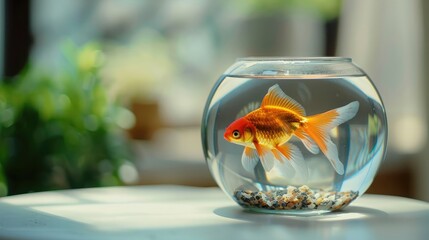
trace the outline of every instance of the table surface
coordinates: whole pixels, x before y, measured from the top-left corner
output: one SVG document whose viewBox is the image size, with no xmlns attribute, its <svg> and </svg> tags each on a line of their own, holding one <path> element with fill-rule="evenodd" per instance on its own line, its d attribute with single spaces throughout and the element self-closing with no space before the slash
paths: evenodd
<svg viewBox="0 0 429 240">
<path fill-rule="evenodd" d="M 407 239 L 429 239 L 429 203 L 400 197 L 376 195 L 364 195 L 342 211 L 316 216 L 293 216 L 251 213 L 244 210 L 233 202 L 219 188 L 202 188 L 179 186 L 138 186 L 134 187 L 114 187 L 44 192 L 5 197 L 0 200 L 0 239 L 143 239 Z"/>
</svg>

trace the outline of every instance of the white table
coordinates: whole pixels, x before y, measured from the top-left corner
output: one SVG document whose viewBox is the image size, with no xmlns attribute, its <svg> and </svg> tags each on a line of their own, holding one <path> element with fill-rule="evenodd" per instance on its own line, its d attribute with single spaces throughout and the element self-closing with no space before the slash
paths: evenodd
<svg viewBox="0 0 429 240">
<path fill-rule="evenodd" d="M 365 195 L 343 211 L 320 216 L 304 217 L 251 213 L 244 211 L 217 188 L 201 188 L 177 186 L 139 186 L 135 187 L 114 187 L 46 192 L 11 196 L 0 199 L 0 239 L 104 239 L 246 239 L 405 239 L 429 239 L 429 204 L 421 201 L 391 196 Z"/>
</svg>

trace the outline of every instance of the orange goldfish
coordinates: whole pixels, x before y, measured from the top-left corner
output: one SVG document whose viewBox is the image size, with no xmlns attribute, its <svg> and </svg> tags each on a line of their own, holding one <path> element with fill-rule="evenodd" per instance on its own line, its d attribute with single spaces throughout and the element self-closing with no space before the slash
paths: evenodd
<svg viewBox="0 0 429 240">
<path fill-rule="evenodd" d="M 260 159 L 265 171 L 270 171 L 274 166 L 274 161 L 286 166 L 285 170 L 290 169 L 305 179 L 307 178 L 308 170 L 302 154 L 299 148 L 288 141 L 294 136 L 301 140 L 304 145 L 310 153 L 317 154 L 320 149 L 330 162 L 337 173 L 343 176 L 344 172 L 344 167 L 338 156 L 337 146 L 331 140 L 329 133 L 332 129 L 345 122 L 353 118 L 357 113 L 359 106 L 359 102 L 355 101 L 341 107 L 322 113 L 311 116 L 306 116 L 304 108 L 297 102 L 285 94 L 277 84 L 269 88 L 268 92 L 263 99 L 259 108 L 257 108 L 231 123 L 225 130 L 224 137 L 227 141 L 245 146 L 241 159 L 243 167 L 248 171 L 252 171 Z"/>
</svg>

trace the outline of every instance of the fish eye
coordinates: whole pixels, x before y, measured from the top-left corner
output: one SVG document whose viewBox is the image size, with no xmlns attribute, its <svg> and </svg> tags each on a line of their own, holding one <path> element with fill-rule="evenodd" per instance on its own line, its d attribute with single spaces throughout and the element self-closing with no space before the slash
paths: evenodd
<svg viewBox="0 0 429 240">
<path fill-rule="evenodd" d="M 237 139 L 240 138 L 240 132 L 238 130 L 234 130 L 232 133 L 233 138 Z"/>
</svg>

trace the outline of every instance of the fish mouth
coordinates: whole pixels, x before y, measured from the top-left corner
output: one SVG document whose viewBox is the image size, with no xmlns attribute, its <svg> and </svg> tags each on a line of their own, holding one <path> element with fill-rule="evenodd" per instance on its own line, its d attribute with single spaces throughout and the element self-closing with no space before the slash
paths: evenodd
<svg viewBox="0 0 429 240">
<path fill-rule="evenodd" d="M 224 138 L 226 141 L 230 141 L 226 134 L 224 134 Z"/>
<path fill-rule="evenodd" d="M 225 131 L 224 135 L 224 139 L 229 142 L 231 142 L 231 140 L 227 133 Z"/>
</svg>

